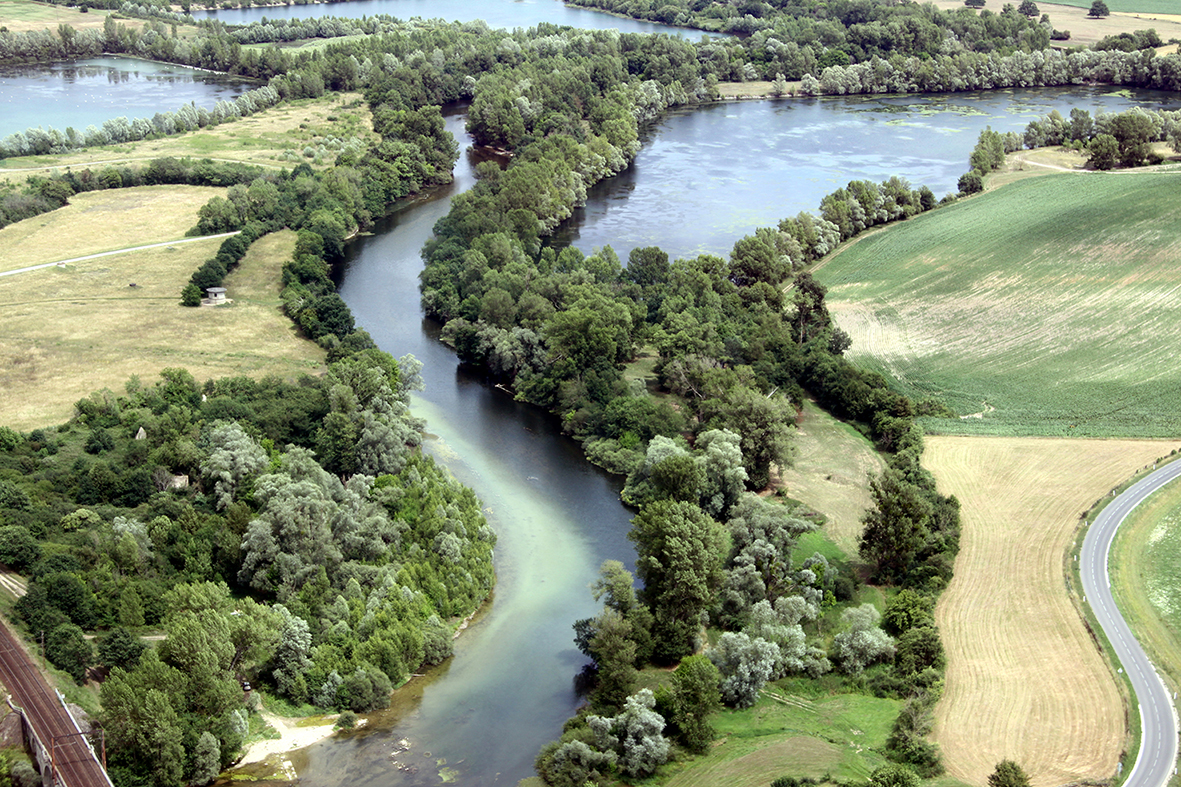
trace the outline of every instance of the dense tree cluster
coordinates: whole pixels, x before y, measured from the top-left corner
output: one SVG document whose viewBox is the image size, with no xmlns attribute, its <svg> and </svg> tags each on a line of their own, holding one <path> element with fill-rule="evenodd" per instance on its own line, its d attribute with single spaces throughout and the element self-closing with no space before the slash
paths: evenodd
<svg viewBox="0 0 1181 787">
<path fill-rule="evenodd" d="M 199 384 L 184 370 L 167 370 L 153 386 L 131 381 L 124 397 L 105 390 L 77 403 L 78 416 L 66 426 L 23 434 L 0 432 L 0 515 L 3 558 L 30 575 L 29 591 L 15 606 L 30 632 L 44 632 L 48 659 L 79 680 L 98 662 L 112 670 L 102 688 L 103 725 L 112 743 L 112 773 L 119 784 L 205 783 L 235 758 L 246 733 L 247 711 L 240 683 L 245 680 L 300 703 L 331 709 L 369 710 L 386 704 L 391 686 L 450 655 L 453 623 L 474 610 L 491 592 L 493 537 L 473 493 L 417 451 L 422 424 L 407 413 L 407 394 L 419 383 L 414 359 L 395 361 L 355 332 L 331 351 L 328 375 L 292 383 L 234 378 Z M 146 648 L 130 632 L 147 625 L 167 634 L 158 648 Z M 97 656 L 84 631 L 100 630 Z"/>
</svg>

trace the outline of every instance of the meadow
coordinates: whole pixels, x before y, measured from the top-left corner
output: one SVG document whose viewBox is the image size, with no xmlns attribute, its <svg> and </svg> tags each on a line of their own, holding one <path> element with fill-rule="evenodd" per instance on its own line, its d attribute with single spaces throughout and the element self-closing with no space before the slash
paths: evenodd
<svg viewBox="0 0 1181 787">
<path fill-rule="evenodd" d="M 1110 667 L 1084 625 L 1063 580 L 1066 557 L 1084 513 L 1097 496 L 1176 447 L 1176 442 L 1141 440 L 1086 440 L 929 436 L 923 462 L 934 474 L 943 493 L 956 495 L 963 506 L 963 534 L 954 578 L 936 606 L 936 617 L 948 656 L 945 692 L 937 707 L 934 739 L 941 745 L 949 775 L 981 785 L 998 761 L 1007 758 L 1020 762 L 1036 787 L 1075 783 L 1095 783 L 1112 777 L 1127 741 L 1124 699 Z"/>
<path fill-rule="evenodd" d="M 324 354 L 318 346 L 300 338 L 280 309 L 280 271 L 295 245 L 293 231 L 263 237 L 252 246 L 239 268 L 225 280 L 231 305 L 213 308 L 184 308 L 179 305 L 179 292 L 197 266 L 216 253 L 220 240 L 212 239 L 133 251 L 0 277 L 0 408 L 0 423 L 24 431 L 65 422 L 74 414 L 74 402 L 104 388 L 120 389 L 133 375 L 149 384 L 164 367 L 187 367 L 199 381 L 233 375 L 293 377 L 322 371 Z M 186 204 L 188 187 L 151 187 L 88 194 L 96 198 L 85 205 L 97 227 L 106 227 L 100 245 L 106 248 L 173 240 L 196 221 L 196 208 L 206 197 L 190 201 L 191 212 L 157 224 L 147 220 L 159 214 L 158 201 Z M 21 257 L 4 255 L 9 270 L 48 255 L 57 259 L 76 257 L 94 250 L 95 240 L 62 224 L 52 232 L 57 246 Z M 0 246 L 7 248 L 10 236 L 36 241 L 38 233 L 25 226 L 61 220 L 55 212 L 0 229 Z"/>
<path fill-rule="evenodd" d="M 837 322 L 854 340 L 847 356 L 888 376 L 900 390 L 916 398 L 937 396 L 959 413 L 960 419 L 923 419 L 928 431 L 966 434 L 1165 437 L 1181 432 L 1175 396 L 1181 377 L 1176 358 L 1181 332 L 1181 272 L 1174 263 L 1181 248 L 1181 202 L 1160 198 L 1181 188 L 1181 169 L 1171 166 L 1153 171 L 1057 174 L 1028 179 L 942 208 L 885 231 L 870 234 L 832 256 L 814 271 L 817 279 L 829 288 L 828 302 Z"/>
<path fill-rule="evenodd" d="M 351 138 L 368 141 L 377 138 L 372 130 L 371 114 L 359 93 L 341 93 L 284 103 L 250 116 L 184 134 L 134 142 L 91 148 L 66 154 L 2 159 L 0 179 L 22 184 L 29 175 L 68 168 L 78 169 L 113 163 L 144 163 L 158 157 L 190 158 L 238 162 L 262 166 L 291 168 L 303 162 L 317 168 L 333 164 L 338 153 Z"/>
<path fill-rule="evenodd" d="M 664 783 L 669 787 L 707 787 L 724 784 L 728 787 L 764 787 L 779 776 L 805 777 L 843 783 L 864 781 L 884 760 L 880 753 L 901 705 L 900 701 L 853 694 L 813 697 L 788 693 L 777 687 L 768 687 L 754 707 L 740 711 L 725 711 L 712 720 L 719 735 L 706 755 L 693 761 L 691 768 L 671 776 Z"/>
</svg>

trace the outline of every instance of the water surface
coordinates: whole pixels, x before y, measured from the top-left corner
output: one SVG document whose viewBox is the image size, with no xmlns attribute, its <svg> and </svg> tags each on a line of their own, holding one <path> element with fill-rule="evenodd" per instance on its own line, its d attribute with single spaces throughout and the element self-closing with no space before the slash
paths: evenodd
<svg viewBox="0 0 1181 787">
<path fill-rule="evenodd" d="M 172 64 L 118 57 L 100 57 L 80 61 L 0 67 L 0 137 L 39 126 L 64 131 L 69 126 L 81 133 L 90 125 L 101 126 L 104 121 L 117 117 L 150 118 L 158 112 L 173 111 L 190 102 L 208 109 L 218 101 L 231 99 L 261 84 Z"/>
<path fill-rule="evenodd" d="M 290 5 L 204 11 L 193 10 L 193 15 L 198 18 L 208 15 L 228 24 L 243 24 L 269 19 L 315 18 L 326 16 L 357 18 L 366 16 L 387 15 L 403 20 L 415 17 L 463 22 L 485 20 L 491 27 L 508 29 L 532 27 L 542 22 L 585 29 L 613 29 L 630 33 L 673 33 L 696 40 L 702 36 L 713 37 L 718 35 L 702 31 L 619 17 L 593 10 L 566 5 L 559 0 L 351 0 L 347 2 L 306 5 Z"/>
</svg>

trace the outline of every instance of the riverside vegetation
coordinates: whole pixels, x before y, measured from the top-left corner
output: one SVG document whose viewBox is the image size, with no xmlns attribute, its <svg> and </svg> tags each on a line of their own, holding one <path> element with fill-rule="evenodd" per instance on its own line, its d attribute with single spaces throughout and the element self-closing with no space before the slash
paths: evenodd
<svg viewBox="0 0 1181 787">
<path fill-rule="evenodd" d="M 283 607 L 273 652 L 215 644 L 208 664 L 179 663 L 196 651 L 167 647 L 147 658 L 142 678 L 177 688 L 120 715 L 142 722 L 125 740 L 168 748 L 169 758 L 128 759 L 121 779 L 149 779 L 161 785 L 208 774 L 212 743 L 227 758 L 242 717 L 224 704 L 232 670 L 246 663 L 293 700 L 363 707 L 416 661 L 441 656 L 442 618 L 462 613 L 482 597 L 481 551 L 491 545 L 469 495 L 438 492 L 440 504 L 419 505 L 429 464 L 411 452 L 418 426 L 404 412 L 412 369 L 374 351 L 329 288 L 327 272 L 349 234 L 362 229 L 395 198 L 443 177 L 455 144 L 440 133 L 439 103 L 470 97 L 469 128 L 480 143 L 513 152 L 508 169 L 483 164 L 479 186 L 458 198 L 424 253 L 423 304 L 462 358 L 529 401 L 554 410 L 595 461 L 629 477 L 624 496 L 639 509 L 633 529 L 644 588 L 637 596 L 622 568 L 608 563 L 595 592 L 606 602 L 602 615 L 578 625 L 579 645 L 595 660 L 590 710 L 538 758 L 539 773 L 553 784 L 653 773 L 669 755 L 665 730 L 689 752 L 709 743 L 708 713 L 720 700 L 747 706 L 770 677 L 825 674 L 836 662 L 853 687 L 907 699 L 886 744 L 888 755 L 929 775 L 939 772 L 938 752 L 924 738 L 944 659 L 931 615 L 933 597 L 948 581 L 958 538 L 958 503 L 940 495 L 919 461 L 923 440 L 914 417 L 946 412 L 936 400 L 914 402 L 843 358 L 849 338 L 832 324 L 822 287 L 801 268 L 870 225 L 903 219 L 934 207 L 935 195 L 901 181 L 855 182 L 825 199 L 820 218 L 805 213 L 737 242 L 729 260 L 708 255 L 673 262 L 657 248 L 635 250 L 624 267 L 608 248 L 590 255 L 547 247 L 542 240 L 584 197 L 587 186 L 625 167 L 638 148 L 638 128 L 670 106 L 710 98 L 709 43 L 546 28 L 501 33 L 473 25 L 418 24 L 294 56 L 275 50 L 245 54 L 214 32 L 199 50 L 217 64 L 267 77 L 279 98 L 363 88 L 381 140 L 343 155 L 328 172 L 258 173 L 203 209 L 199 231 L 244 229 L 191 283 L 196 287 L 232 264 L 245 240 L 275 226 L 302 230 L 283 296 L 301 329 L 327 347 L 332 365 L 324 381 L 208 383 L 206 394 L 179 370 L 155 387 L 80 402 L 78 424 L 88 432 L 77 458 L 76 503 L 139 506 L 152 522 L 137 527 L 129 512 L 86 515 L 44 505 L 24 477 L 8 483 L 30 502 L 25 530 L 65 536 L 74 529 L 89 533 L 87 552 L 57 573 L 84 598 L 122 564 L 101 561 L 101 535 L 109 527 L 132 564 L 179 542 L 188 546 L 167 562 L 199 581 L 221 577 Z M 860 549 L 874 580 L 901 585 L 882 613 L 860 601 L 854 576 L 818 556 L 792 561 L 795 538 L 813 527 L 799 510 L 755 497 L 790 455 L 790 421 L 804 389 L 866 431 L 891 458 L 876 482 Z M 225 590 L 179 587 L 161 605 L 160 620 L 177 619 L 177 641 L 216 642 L 235 633 Z M 1077 70 L 1127 66 L 1115 79 L 1170 84 L 1179 64 L 1112 52 L 1060 61 Z M 1003 79 L 1046 78 L 1037 53 L 937 60 L 951 69 L 1013 65 Z M 657 393 L 626 382 L 620 368 L 646 345 L 659 354 Z M 177 498 L 144 482 L 185 469 L 206 483 L 177 509 L 153 510 Z M 75 646 L 79 637 L 45 587 L 24 604 Z M 651 661 L 681 664 L 666 691 L 635 692 L 635 667 Z M 6 439 L 31 469 L 66 444 L 11 433 Z M 363 625 L 400 627 L 410 619 L 414 633 L 392 635 L 388 649 L 349 639 Z M 146 452 L 146 463 L 113 465 L 82 456 L 86 448 Z M 68 178 L 41 178 L 28 187 L 48 201 L 70 198 Z M 694 655 L 705 619 L 724 629 L 708 660 Z M 464 573 L 441 581 L 436 559 L 461 557 L 476 551 Z M 257 422 L 280 397 L 302 424 Z M 836 636 L 804 630 L 843 602 Z M 163 423 L 155 444 L 131 442 L 132 428 Z M 111 699 L 135 697 L 137 668 L 107 685 L 131 687 Z M 183 177 L 200 165 L 166 161 L 153 166 Z M 206 683 L 185 688 L 168 669 L 180 666 Z M 194 719 L 209 706 L 222 727 L 202 730 Z M 422 539 L 405 544 L 419 517 L 427 521 Z M 297 495 L 324 505 L 289 509 Z M 883 766 L 878 784 L 900 774 Z M 326 537 L 340 521 L 343 541 Z"/>
</svg>

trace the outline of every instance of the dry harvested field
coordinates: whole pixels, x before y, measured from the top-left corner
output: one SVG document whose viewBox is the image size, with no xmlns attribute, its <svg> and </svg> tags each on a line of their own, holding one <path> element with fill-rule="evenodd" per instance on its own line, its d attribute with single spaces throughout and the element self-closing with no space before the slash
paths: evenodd
<svg viewBox="0 0 1181 787">
<path fill-rule="evenodd" d="M 198 380 L 234 375 L 295 377 L 302 372 L 315 373 L 323 367 L 323 350 L 299 337 L 279 309 L 280 269 L 294 247 L 294 233 L 288 232 L 261 238 L 226 282 L 231 307 L 188 309 L 179 306 L 179 292 L 193 271 L 216 251 L 220 240 L 212 239 L 114 255 L 0 278 L 0 423 L 25 431 L 66 421 L 73 415 L 73 402 L 103 388 L 119 391 L 133 374 L 150 383 L 164 367 L 187 367 Z M 143 212 L 153 208 L 120 206 L 117 199 L 106 207 L 107 238 L 103 242 L 115 247 L 169 239 L 176 236 L 142 231 Z M 80 256 L 92 239 L 64 228 L 58 235 L 58 258 Z M 108 197 L 138 201 L 140 188 L 101 193 Z M 0 232 L 0 247 L 6 243 L 4 233 L 23 230 L 23 221 Z M 156 187 L 183 198 L 184 187 Z M 196 223 L 194 207 L 185 225 Z M 53 213 L 27 220 L 40 223 Z"/>
<path fill-rule="evenodd" d="M 928 436 L 923 462 L 934 474 L 943 493 L 956 494 L 963 506 L 963 536 L 954 579 L 937 606 L 936 615 L 948 656 L 945 693 L 936 710 L 935 740 L 941 745 L 949 774 L 972 784 L 983 784 L 997 762 L 1008 757 L 1022 764 L 1036 787 L 1111 778 L 1126 740 L 1121 695 L 1110 669 L 1086 630 L 1066 591 L 1064 559 L 1082 514 L 1103 493 L 1178 445 L 1168 441 Z"/>
</svg>

